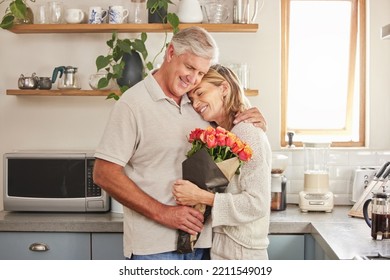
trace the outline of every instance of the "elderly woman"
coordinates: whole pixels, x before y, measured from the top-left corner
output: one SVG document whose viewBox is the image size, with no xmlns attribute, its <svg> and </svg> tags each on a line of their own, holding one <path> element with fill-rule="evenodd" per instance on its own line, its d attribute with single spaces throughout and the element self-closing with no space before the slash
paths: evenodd
<svg viewBox="0 0 390 280">
<path fill-rule="evenodd" d="M 180 179 L 175 182 L 173 188 L 173 194 L 178 204 L 185 205 L 195 205 L 199 203 L 212 206 L 213 243 L 210 253 L 211 259 L 224 259 L 261 260 L 268 259 L 267 248 L 269 243 L 268 236 L 269 228 L 270 204 L 271 149 L 266 135 L 264 131 L 255 127 L 250 123 L 241 122 L 235 125 L 233 121 L 236 114 L 246 109 L 242 88 L 236 76 L 229 68 L 219 65 L 214 65 L 207 73 L 200 84 L 189 93 L 189 97 L 195 110 L 207 121 L 213 122 L 237 135 L 243 141 L 250 145 L 253 151 L 252 159 L 241 167 L 240 174 L 233 177 L 224 193 L 212 193 L 202 189 L 189 181 Z"/>
</svg>

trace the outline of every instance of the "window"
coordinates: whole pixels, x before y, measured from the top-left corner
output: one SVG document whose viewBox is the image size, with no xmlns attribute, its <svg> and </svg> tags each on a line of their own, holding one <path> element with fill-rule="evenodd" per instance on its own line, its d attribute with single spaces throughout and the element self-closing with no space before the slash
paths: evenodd
<svg viewBox="0 0 390 280">
<path fill-rule="evenodd" d="M 282 0 L 282 105 L 281 144 L 283 148 L 288 142 L 287 132 L 294 132 L 294 144 L 298 146 L 305 141 L 327 140 L 332 142 L 332 146 L 357 147 L 365 145 L 365 6 L 365 0 Z"/>
</svg>

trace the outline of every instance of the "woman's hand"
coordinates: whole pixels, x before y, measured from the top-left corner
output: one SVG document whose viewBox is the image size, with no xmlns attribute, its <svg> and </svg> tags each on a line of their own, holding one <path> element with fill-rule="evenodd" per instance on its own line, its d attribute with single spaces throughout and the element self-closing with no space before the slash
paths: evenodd
<svg viewBox="0 0 390 280">
<path fill-rule="evenodd" d="M 212 206 L 214 198 L 214 194 L 200 188 L 194 184 L 187 180 L 178 179 L 174 183 L 172 192 L 177 204 L 182 205 L 192 206 L 200 203 Z"/>
<path fill-rule="evenodd" d="M 238 113 L 235 117 L 234 124 L 236 124 L 242 121 L 246 122 L 253 123 L 253 125 L 260 128 L 264 131 L 268 130 L 267 129 L 267 123 L 264 117 L 261 113 L 258 108 L 254 107 L 253 107 L 241 113 Z"/>
</svg>

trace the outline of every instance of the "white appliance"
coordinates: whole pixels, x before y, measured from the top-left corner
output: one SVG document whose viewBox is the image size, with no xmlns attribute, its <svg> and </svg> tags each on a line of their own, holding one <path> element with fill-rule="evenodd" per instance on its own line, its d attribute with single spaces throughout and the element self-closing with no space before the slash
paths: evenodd
<svg viewBox="0 0 390 280">
<path fill-rule="evenodd" d="M 351 201 L 355 203 L 360 197 L 363 193 L 365 189 L 372 180 L 379 169 L 378 167 L 363 167 L 356 169 L 354 172 L 353 180 L 351 180 L 352 184 L 352 196 Z"/>
<path fill-rule="evenodd" d="M 334 197 L 333 193 L 329 191 L 329 179 L 328 160 L 330 143 L 326 142 L 322 143 L 316 142 L 315 143 L 307 142 L 303 143 L 305 156 L 304 160 L 305 164 L 304 169 L 304 190 L 299 193 L 299 206 L 302 212 L 315 211 L 321 211 L 330 212 L 333 210 L 334 202 Z"/>
</svg>

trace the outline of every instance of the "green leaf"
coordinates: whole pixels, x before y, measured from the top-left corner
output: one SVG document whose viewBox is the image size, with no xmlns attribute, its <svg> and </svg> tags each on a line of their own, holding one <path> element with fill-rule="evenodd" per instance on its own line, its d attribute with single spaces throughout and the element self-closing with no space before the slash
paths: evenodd
<svg viewBox="0 0 390 280">
<path fill-rule="evenodd" d="M 112 70 L 113 68 L 113 78 L 119 78 L 123 75 L 122 74 L 124 68 L 124 64 L 125 64 L 122 60 L 119 64 L 113 65 Z"/>
<path fill-rule="evenodd" d="M 146 65 L 146 66 L 149 71 L 153 70 L 154 67 L 152 63 L 150 62 L 149 61 Z"/>
<path fill-rule="evenodd" d="M 168 0 L 148 0 L 147 3 L 147 8 L 151 14 L 153 14 L 157 11 L 156 10 L 163 8 L 167 10 L 168 10 L 168 5 L 171 4 L 175 5 L 172 1 Z"/>
<path fill-rule="evenodd" d="M 123 93 L 128 89 L 129 89 L 129 86 L 125 85 L 121 87 L 120 88 L 120 92 Z"/>
<path fill-rule="evenodd" d="M 118 95 L 114 93 L 110 93 L 106 98 L 107 99 L 113 99 L 117 101 L 118 99 L 119 101 L 120 96 L 118 96 Z"/>
<path fill-rule="evenodd" d="M 4 16 L 1 23 L 0 22 L 0 27 L 4 29 L 8 29 L 12 27 L 13 26 L 13 22 L 15 18 L 13 15 L 9 14 L 8 14 Z"/>
<path fill-rule="evenodd" d="M 117 34 L 118 33 L 114 32 L 113 31 L 111 39 L 106 42 L 107 44 L 110 48 L 114 48 L 114 44 L 117 39 Z"/>
<path fill-rule="evenodd" d="M 141 40 L 144 42 L 146 42 L 147 38 L 147 33 L 143 32 L 141 34 Z"/>
<path fill-rule="evenodd" d="M 173 30 L 173 34 L 176 34 L 179 30 L 179 28 L 178 27 L 180 22 L 178 16 L 174 13 L 168 13 L 167 15 L 167 19 L 168 23 L 172 26 Z"/>
<path fill-rule="evenodd" d="M 149 12 L 153 14 L 157 8 L 158 4 L 158 1 L 160 0 L 148 0 L 147 3 L 147 9 L 148 9 L 151 11 Z"/>
<path fill-rule="evenodd" d="M 16 0 L 12 2 L 11 2 L 9 7 L 11 12 L 15 17 L 16 18 L 20 19 L 24 19 L 26 17 L 27 11 L 27 7 L 23 0 Z"/>
<path fill-rule="evenodd" d="M 108 72 L 106 77 L 108 81 L 109 80 L 110 80 L 114 78 L 113 75 L 113 73 L 106 71 Z"/>
<path fill-rule="evenodd" d="M 107 41 L 106 44 L 111 48 L 113 48 L 114 44 L 114 40 L 111 39 Z"/>
<path fill-rule="evenodd" d="M 109 80 L 105 77 L 101 78 L 98 82 L 98 87 L 99 89 L 104 88 L 107 86 L 108 86 L 109 82 Z"/>
<path fill-rule="evenodd" d="M 109 65 L 111 58 L 111 56 L 105 56 L 101 55 L 97 57 L 96 62 L 97 69 L 99 72 L 99 70 L 104 68 L 108 65 Z"/>
<path fill-rule="evenodd" d="M 143 41 L 139 39 L 135 39 L 133 45 L 134 50 L 138 51 L 142 56 L 145 61 L 148 55 L 144 41 Z"/>
<path fill-rule="evenodd" d="M 117 45 L 118 45 L 119 49 L 123 52 L 130 53 L 132 49 L 131 47 L 132 45 L 130 40 L 128 39 L 123 40 L 119 41 Z"/>
<path fill-rule="evenodd" d="M 122 58 L 124 52 L 123 52 L 119 46 L 120 45 L 116 45 L 113 49 L 112 52 L 112 56 L 114 61 L 117 62 Z"/>
</svg>

